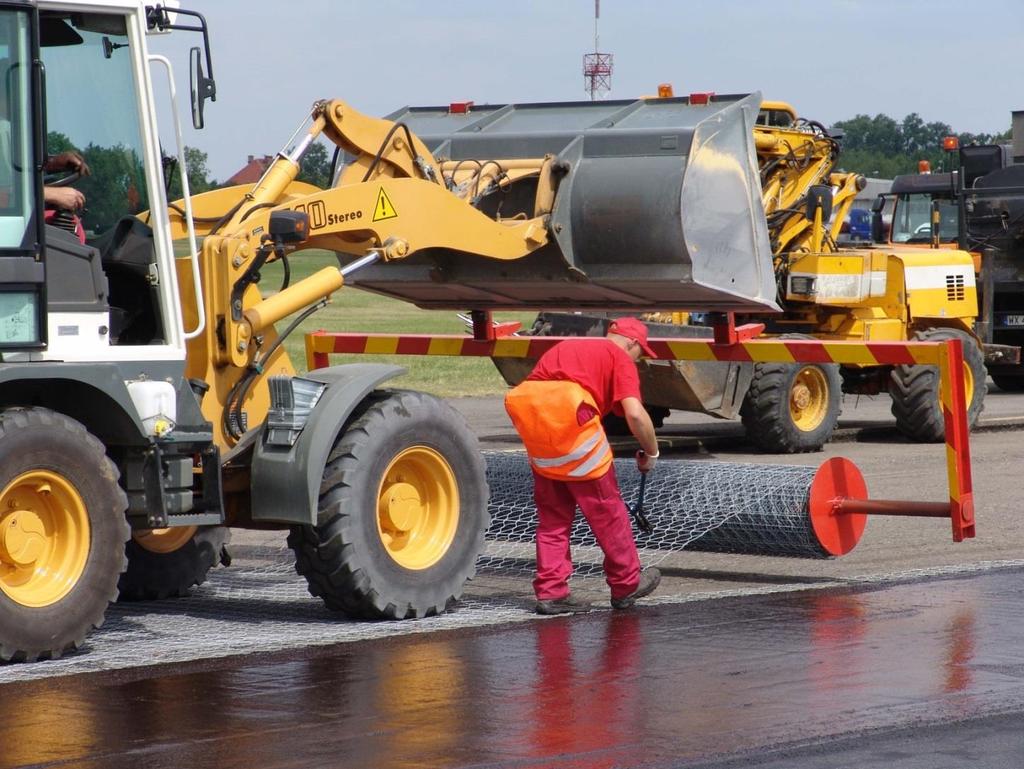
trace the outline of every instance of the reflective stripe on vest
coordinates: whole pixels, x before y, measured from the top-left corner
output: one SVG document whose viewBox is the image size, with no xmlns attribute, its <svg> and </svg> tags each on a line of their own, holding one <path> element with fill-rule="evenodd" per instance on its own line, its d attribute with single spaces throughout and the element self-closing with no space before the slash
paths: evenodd
<svg viewBox="0 0 1024 769">
<path fill-rule="evenodd" d="M 612 454 L 593 398 L 580 384 L 564 381 L 525 381 L 507 394 L 505 401 L 506 408 L 525 446 L 532 465 L 539 474 L 557 480 L 587 480 L 599 478 L 607 472 L 612 462 Z M 593 408 L 596 415 L 581 426 L 577 420 L 577 411 L 584 402 Z"/>
</svg>

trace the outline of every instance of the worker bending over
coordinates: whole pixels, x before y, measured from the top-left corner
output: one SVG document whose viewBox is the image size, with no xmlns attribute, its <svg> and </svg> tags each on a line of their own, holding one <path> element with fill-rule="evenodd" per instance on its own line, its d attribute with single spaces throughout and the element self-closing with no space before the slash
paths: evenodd
<svg viewBox="0 0 1024 769">
<path fill-rule="evenodd" d="M 651 471 L 659 454 L 653 425 L 642 403 L 636 362 L 643 356 L 656 357 L 647 343 L 647 327 L 635 317 L 613 320 L 605 339 L 583 338 L 562 341 L 541 356 L 530 376 L 506 395 L 505 406 L 526 448 L 534 478 L 534 494 L 537 507 L 535 596 L 537 614 L 562 614 L 586 612 L 592 607 L 571 595 L 568 582 L 573 570 L 570 552 L 570 532 L 578 505 L 604 554 L 603 568 L 611 591 L 611 605 L 618 610 L 631 607 L 636 600 L 653 592 L 661 580 L 657 568 L 641 569 L 628 511 L 617 484 L 612 455 L 601 421 L 610 411 L 623 416 L 642 449 L 636 453 L 638 468 L 643 473 Z"/>
</svg>

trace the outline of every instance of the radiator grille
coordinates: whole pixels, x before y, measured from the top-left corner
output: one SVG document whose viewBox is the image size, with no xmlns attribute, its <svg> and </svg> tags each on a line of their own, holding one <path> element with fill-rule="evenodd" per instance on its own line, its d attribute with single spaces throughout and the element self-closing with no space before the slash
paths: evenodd
<svg viewBox="0 0 1024 769">
<path fill-rule="evenodd" d="M 963 274 L 946 275 L 946 282 L 947 297 L 948 301 L 961 301 L 965 300 L 965 283 Z"/>
</svg>

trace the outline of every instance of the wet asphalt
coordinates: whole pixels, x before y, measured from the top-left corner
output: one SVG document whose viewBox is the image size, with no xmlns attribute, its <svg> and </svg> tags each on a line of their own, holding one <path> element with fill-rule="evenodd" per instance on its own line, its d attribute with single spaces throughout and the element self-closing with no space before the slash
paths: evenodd
<svg viewBox="0 0 1024 769">
<path fill-rule="evenodd" d="M 353 643 L 289 653 L 64 677 L 4 686 L 0 694 L 0 767 L 588 767 L 872 767 L 1020 769 L 1024 756 L 1024 570 L 1009 568 L 968 576 L 883 586 L 740 597 L 534 621 L 503 628 L 483 628 Z"/>
<path fill-rule="evenodd" d="M 300 624 L 307 636 L 279 639 L 286 651 L 215 657 L 163 665 L 135 664 L 120 669 L 0 683 L 0 768 L 215 767 L 678 767 L 710 769 L 1024 769 L 1024 541 L 1019 498 L 1024 396 L 997 394 L 987 402 L 984 427 L 973 438 L 979 539 L 953 546 L 942 522 L 873 520 L 861 547 L 843 559 L 823 564 L 689 553 L 655 596 L 661 602 L 628 612 L 602 611 L 579 617 L 530 620 L 335 644 L 315 645 L 307 637 L 322 619 Z M 941 499 L 945 487 L 941 450 L 894 441 L 884 402 L 846 403 L 845 427 L 824 455 L 842 452 L 857 459 L 877 496 Z M 674 451 L 749 461 L 733 423 L 674 427 L 683 436 Z M 499 406 L 468 399 L 460 405 L 487 447 L 511 445 Z M 687 601 L 693 590 L 776 583 L 787 591 Z M 231 633 L 256 634 L 224 624 L 218 647 L 252 650 Z M 167 602 L 152 611 L 190 618 L 190 610 Z M 84 649 L 74 670 L 87 669 L 97 650 Z M 821 455 L 784 459 L 817 464 Z M 135 623 L 133 633 L 147 634 L 150 625 Z M 112 635 L 129 646 L 137 636 Z"/>
</svg>

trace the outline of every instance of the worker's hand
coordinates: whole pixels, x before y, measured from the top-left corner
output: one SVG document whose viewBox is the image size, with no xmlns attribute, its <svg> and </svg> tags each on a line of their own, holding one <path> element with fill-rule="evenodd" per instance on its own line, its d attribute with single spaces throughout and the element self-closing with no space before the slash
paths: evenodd
<svg viewBox="0 0 1024 769">
<path fill-rule="evenodd" d="M 85 196 L 79 191 L 71 187 L 50 187 L 48 186 L 44 188 L 44 202 L 47 207 L 52 208 L 74 211 L 82 209 L 85 204 Z"/>
<path fill-rule="evenodd" d="M 48 172 L 55 172 L 65 170 L 73 171 L 78 173 L 83 176 L 91 175 L 91 171 L 84 159 L 78 152 L 70 151 L 66 151 L 50 157 L 45 164 L 45 170 Z"/>
<path fill-rule="evenodd" d="M 636 459 L 638 470 L 642 473 L 646 473 L 653 470 L 660 453 L 650 454 L 641 449 L 636 452 Z"/>
</svg>

